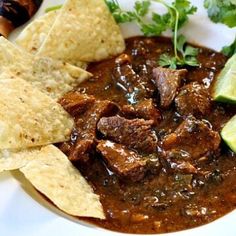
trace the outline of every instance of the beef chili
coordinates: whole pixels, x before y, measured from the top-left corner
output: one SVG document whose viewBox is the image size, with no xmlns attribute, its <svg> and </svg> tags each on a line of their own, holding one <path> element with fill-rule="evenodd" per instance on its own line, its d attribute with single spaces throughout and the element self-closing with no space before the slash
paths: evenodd
<svg viewBox="0 0 236 236">
<path fill-rule="evenodd" d="M 233 210 L 236 206 L 236 156 L 221 140 L 219 133 L 228 120 L 236 113 L 235 106 L 213 102 L 211 98 L 211 90 L 214 80 L 225 64 L 227 59 L 224 55 L 205 48 L 199 47 L 199 67 L 188 67 L 176 70 L 158 67 L 157 62 L 159 56 L 164 52 L 173 53 L 171 39 L 160 37 L 154 38 L 134 37 L 126 40 L 126 51 L 118 57 L 90 65 L 88 70 L 93 74 L 92 78 L 82 83 L 80 87 L 64 96 L 60 102 L 69 113 L 74 117 L 76 125 L 69 142 L 60 144 L 61 149 L 81 172 L 99 195 L 106 215 L 106 220 L 82 219 L 111 230 L 130 233 L 161 233 L 182 230 L 198 226 L 212 221 Z"/>
</svg>

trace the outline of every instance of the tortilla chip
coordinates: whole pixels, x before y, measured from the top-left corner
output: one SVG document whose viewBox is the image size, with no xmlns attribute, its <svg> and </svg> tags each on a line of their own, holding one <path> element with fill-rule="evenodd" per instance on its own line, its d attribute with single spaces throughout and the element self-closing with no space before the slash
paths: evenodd
<svg viewBox="0 0 236 236">
<path fill-rule="evenodd" d="M 0 172 L 5 171 L 11 170 L 15 170 L 20 168 L 24 166 L 30 161 L 34 159 L 38 152 L 40 152 L 41 146 L 40 148 L 36 147 L 38 148 L 22 149 L 24 150 L 18 149 L 4 149 L 0 150 Z"/>
<path fill-rule="evenodd" d="M 39 17 L 34 20 L 29 24 L 24 29 L 19 35 L 15 41 L 16 44 L 30 53 L 35 54 L 36 54 L 38 50 L 44 41 L 52 26 L 58 14 L 59 9 L 58 11 L 51 11 Z M 86 69 L 88 63 L 76 61 L 75 65 L 84 69 Z"/>
<path fill-rule="evenodd" d="M 59 104 L 49 97 L 35 88 L 25 81 L 21 79 L 7 79 L 5 80 L 0 80 L 1 93 L 0 100 L 0 149 L 7 149 L 22 148 L 45 145 L 64 141 L 69 139 L 72 128 L 74 123 L 72 118 L 68 114 Z"/>
<path fill-rule="evenodd" d="M 51 11 L 37 18 L 27 25 L 19 35 L 16 40 L 16 44 L 25 49 L 29 52 L 33 54 L 37 53 L 38 50 L 47 36 L 58 14 L 58 11 Z"/>
<path fill-rule="evenodd" d="M 59 14 L 54 23 L 46 39 L 40 48 L 38 54 L 44 56 L 46 56 L 68 62 L 84 61 L 89 62 L 98 61 L 109 58 L 122 52 L 125 48 L 124 40 L 119 27 L 110 13 L 106 5 L 104 0 L 67 0 L 66 2 L 60 10 Z"/>
<path fill-rule="evenodd" d="M 59 61 L 44 57 L 40 57 L 34 56 L 20 49 L 4 38 L 0 36 L 0 79 L 10 78 L 14 79 L 17 78 L 21 78 L 29 82 L 40 90 L 53 98 L 58 99 L 62 97 L 66 93 L 76 87 L 82 82 L 92 75 L 86 71 L 72 65 Z"/>
<path fill-rule="evenodd" d="M 92 189 L 86 181 L 81 175 L 79 171 L 75 168 L 64 154 L 58 149 L 55 146 L 51 145 L 42 148 L 40 152 L 36 152 L 33 160 L 19 170 L 25 175 L 25 176 L 34 186 L 38 190 L 50 199 L 58 208 L 67 213 L 74 216 L 92 217 L 97 218 L 103 219 L 105 218 L 102 206 L 99 200 L 99 196 L 95 194 Z"/>
</svg>

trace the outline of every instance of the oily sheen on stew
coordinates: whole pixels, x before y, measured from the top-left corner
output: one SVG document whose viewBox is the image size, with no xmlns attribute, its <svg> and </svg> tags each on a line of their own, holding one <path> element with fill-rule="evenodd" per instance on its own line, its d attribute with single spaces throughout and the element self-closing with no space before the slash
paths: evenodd
<svg viewBox="0 0 236 236">
<path fill-rule="evenodd" d="M 60 148 L 93 186 L 95 191 L 100 197 L 106 216 L 106 221 L 91 219 L 86 220 L 105 228 L 117 231 L 132 233 L 151 233 L 170 232 L 190 228 L 204 224 L 214 220 L 234 209 L 236 204 L 236 155 L 222 143 L 219 134 L 223 126 L 235 113 L 235 107 L 213 102 L 211 98 L 211 89 L 214 83 L 214 79 L 224 66 L 227 58 L 221 54 L 204 48 L 199 48 L 199 67 L 187 67 L 180 70 L 172 70 L 157 67 L 157 58 L 164 52 L 172 52 L 172 45 L 170 40 L 165 38 L 156 38 L 135 37 L 126 40 L 126 51 L 118 57 L 89 65 L 89 70 L 94 76 L 84 82 L 75 90 L 64 96 L 60 101 L 63 106 L 74 118 L 76 126 L 71 136 L 70 141 L 59 144 Z"/>
</svg>

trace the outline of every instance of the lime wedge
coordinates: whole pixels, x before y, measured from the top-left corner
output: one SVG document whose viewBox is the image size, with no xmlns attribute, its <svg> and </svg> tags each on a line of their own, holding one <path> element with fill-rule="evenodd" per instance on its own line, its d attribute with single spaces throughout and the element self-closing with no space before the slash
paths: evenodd
<svg viewBox="0 0 236 236">
<path fill-rule="evenodd" d="M 233 151 L 236 153 L 236 115 L 226 124 L 221 133 L 221 136 L 226 143 L 232 150 Z"/>
<path fill-rule="evenodd" d="M 236 104 L 236 54 L 235 54 L 228 60 L 224 68 L 219 75 L 216 80 L 215 87 L 214 85 L 213 92 L 213 97 L 215 101 L 223 102 L 232 103 Z"/>
</svg>

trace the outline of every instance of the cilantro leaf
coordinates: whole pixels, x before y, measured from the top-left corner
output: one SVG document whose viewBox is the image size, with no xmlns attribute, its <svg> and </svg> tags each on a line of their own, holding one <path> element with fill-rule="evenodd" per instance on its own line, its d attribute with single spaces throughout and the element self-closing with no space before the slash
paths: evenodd
<svg viewBox="0 0 236 236">
<path fill-rule="evenodd" d="M 194 6 L 192 6 L 190 1 L 186 0 L 176 0 L 176 1 L 172 3 L 173 7 L 179 12 L 179 19 L 178 28 L 180 28 L 186 23 L 188 19 L 188 15 L 193 15 L 197 10 L 198 9 Z"/>
<path fill-rule="evenodd" d="M 234 0 L 204 0 L 204 6 L 208 11 L 208 15 L 211 20 L 216 23 L 222 23 L 227 25 L 230 27 L 235 27 L 236 25 L 236 1 Z"/>
<path fill-rule="evenodd" d="M 181 36 L 178 36 L 177 43 L 177 49 L 183 56 L 184 52 L 184 46 L 186 43 L 186 39 L 183 35 L 179 35 Z"/>
<path fill-rule="evenodd" d="M 62 6 L 61 4 L 59 5 L 58 5 L 46 8 L 45 11 L 47 13 L 51 11 L 59 10 Z"/>
<path fill-rule="evenodd" d="M 174 69 L 178 68 L 176 67 L 178 66 L 183 67 L 184 65 L 193 66 L 199 66 L 198 59 L 197 61 L 197 56 L 199 51 L 198 49 L 188 45 L 186 45 L 186 38 L 182 35 L 181 34 L 178 38 L 177 43 L 177 49 L 180 55 L 179 57 L 171 56 L 169 54 L 165 54 L 161 55 L 158 62 L 160 66 L 167 67 Z"/>
<path fill-rule="evenodd" d="M 235 39 L 233 43 L 231 45 L 223 47 L 221 52 L 225 55 L 229 57 L 233 56 L 236 52 L 236 36 Z"/>
<path fill-rule="evenodd" d="M 162 16 L 156 13 L 152 13 L 152 22 L 147 24 L 141 24 L 141 28 L 140 28 L 142 32 L 143 32 L 145 36 L 157 36 L 161 35 L 162 32 L 166 31 L 168 27 L 167 23 L 165 19 L 165 16 Z"/>
<path fill-rule="evenodd" d="M 160 0 L 144 0 L 136 1 L 134 7 L 134 11 L 126 11 L 122 10 L 117 0 L 105 0 L 106 3 L 117 23 L 122 23 L 134 21 L 138 24 L 141 30 L 145 36 L 159 36 L 168 29 L 172 30 L 173 34 L 174 53 L 174 57 L 167 55 L 162 55 L 160 58 L 160 65 L 165 66 L 170 66 L 173 68 L 179 66 L 183 66 L 186 64 L 192 66 L 197 66 L 198 64 L 196 57 L 198 51 L 189 46 L 185 48 L 186 40 L 183 36 L 178 38 L 178 31 L 188 20 L 189 16 L 195 13 L 197 9 L 195 6 L 192 6 L 190 0 L 176 0 L 169 4 L 168 1 Z M 167 13 L 161 15 L 155 12 L 152 12 L 151 20 L 148 20 L 144 17 L 150 12 L 150 6 L 152 1 L 157 2 L 165 6 L 167 10 Z"/>
<path fill-rule="evenodd" d="M 170 5 L 165 2 L 166 1 L 160 0 L 150 0 L 136 1 L 134 7 L 134 11 L 126 11 L 122 10 L 117 0 L 105 0 L 106 3 L 110 11 L 114 17 L 117 23 L 123 23 L 127 22 L 136 21 L 139 25 L 143 33 L 148 36 L 159 36 L 163 32 L 169 29 L 175 30 L 176 21 L 178 21 L 178 29 L 180 29 L 188 19 L 188 15 L 194 14 L 196 12 L 197 8 L 191 5 L 190 0 L 176 0 Z M 165 14 L 161 15 L 157 13 L 153 12 L 151 22 L 146 22 L 143 18 L 149 13 L 150 7 L 152 1 L 157 2 L 162 4 L 166 7 L 168 12 Z M 178 18 L 177 16 L 176 12 L 178 14 Z M 158 29 L 153 29 L 156 27 Z"/>
<path fill-rule="evenodd" d="M 162 54 L 159 59 L 158 64 L 162 67 L 168 67 L 172 69 L 176 69 L 177 67 L 177 59 L 173 56 L 170 55 L 166 53 L 164 54 Z"/>
<path fill-rule="evenodd" d="M 135 4 L 134 8 L 138 16 L 139 15 L 141 17 L 145 16 L 149 11 L 149 9 L 151 4 L 152 3 L 148 0 L 144 1 L 141 1 L 143 2 L 139 1 L 135 2 Z"/>
<path fill-rule="evenodd" d="M 117 23 L 122 23 L 131 22 L 137 19 L 135 14 L 133 12 L 127 11 L 123 11 L 120 7 L 119 2 L 118 4 L 117 0 L 105 0 L 105 2 L 107 5 L 110 11 L 115 19 Z"/>
</svg>

